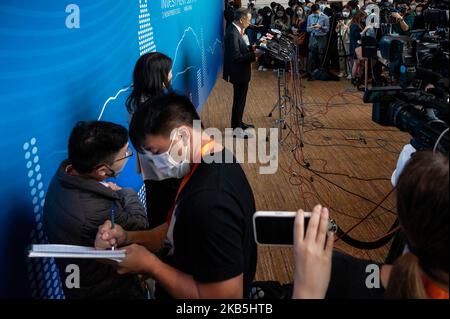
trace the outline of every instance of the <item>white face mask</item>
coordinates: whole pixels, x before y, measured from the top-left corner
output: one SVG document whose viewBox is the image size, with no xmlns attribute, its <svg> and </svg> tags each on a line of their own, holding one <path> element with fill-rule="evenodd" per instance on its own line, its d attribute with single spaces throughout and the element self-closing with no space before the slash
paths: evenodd
<svg viewBox="0 0 450 319">
<path fill-rule="evenodd" d="M 169 148 L 167 152 L 160 154 L 154 154 L 150 152 L 146 151 L 147 156 L 152 160 L 155 166 L 161 173 L 170 178 L 182 178 L 190 172 L 190 164 L 188 158 L 188 154 L 189 148 L 187 144 L 184 149 L 185 158 L 180 162 L 176 162 L 170 154 L 170 151 L 173 145 L 174 140 L 172 140 Z"/>
<path fill-rule="evenodd" d="M 346 18 L 350 16 L 350 12 L 346 11 L 345 10 L 342 14 L 344 15 L 342 16 Z"/>
<path fill-rule="evenodd" d="M 121 174 L 125 167 L 129 159 L 130 158 L 127 158 L 123 160 L 123 164 L 119 170 L 115 172 L 114 171 L 114 176 L 115 178 L 119 177 L 120 173 Z"/>
</svg>

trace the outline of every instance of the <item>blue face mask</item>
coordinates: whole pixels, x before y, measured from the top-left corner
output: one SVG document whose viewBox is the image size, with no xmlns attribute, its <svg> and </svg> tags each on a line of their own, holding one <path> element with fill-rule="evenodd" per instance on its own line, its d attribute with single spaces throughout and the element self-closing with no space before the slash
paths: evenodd
<svg viewBox="0 0 450 319">
<path fill-rule="evenodd" d="M 323 12 L 325 10 L 326 6 L 327 5 L 321 4 L 320 6 L 320 10 Z"/>
<path fill-rule="evenodd" d="M 308 12 L 309 12 L 310 8 L 307 6 L 305 6 L 304 9 L 305 13 Z"/>
</svg>

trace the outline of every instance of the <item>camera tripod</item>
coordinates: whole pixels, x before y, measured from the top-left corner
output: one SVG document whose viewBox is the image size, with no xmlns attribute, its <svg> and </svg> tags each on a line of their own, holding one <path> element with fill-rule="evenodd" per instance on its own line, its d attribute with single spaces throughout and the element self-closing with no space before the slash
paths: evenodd
<svg viewBox="0 0 450 319">
<path fill-rule="evenodd" d="M 278 114 L 279 118 L 274 121 L 274 127 L 279 127 L 279 143 L 283 144 L 284 139 L 283 138 L 283 130 L 287 129 L 288 125 L 286 121 L 286 117 L 288 116 L 288 103 L 291 102 L 291 98 L 289 94 L 288 85 L 288 76 L 286 68 L 277 68 L 277 83 L 278 99 L 277 101 L 268 115 L 268 117 L 272 117 L 274 111 L 278 109 Z"/>
<path fill-rule="evenodd" d="M 345 69 L 340 71 L 346 74 L 351 76 L 352 69 L 350 59 L 350 52 L 347 52 L 344 41 L 342 35 L 343 34 L 338 33 L 337 40 L 337 46 L 339 54 L 338 55 L 340 61 L 340 67 L 342 66 L 341 59 L 345 59 L 343 64 L 345 67 Z"/>
<path fill-rule="evenodd" d="M 272 117 L 274 112 L 278 109 L 278 118 L 274 122 L 273 127 L 277 127 L 279 130 L 278 143 L 283 146 L 284 141 L 288 138 L 290 134 L 294 132 L 288 123 L 286 119 L 290 116 L 291 112 L 295 111 L 295 116 L 298 116 L 299 111 L 302 115 L 303 120 L 303 111 L 299 105 L 298 100 L 297 91 L 299 87 L 298 78 L 299 74 L 298 61 L 298 50 L 296 49 L 289 61 L 285 61 L 284 67 L 277 68 L 277 83 L 278 99 L 277 101 L 268 115 L 268 117 Z M 289 92 L 289 74 L 287 70 L 290 64 L 293 66 L 291 70 L 293 77 L 293 92 Z M 283 131 L 288 130 L 287 134 L 285 137 Z"/>
</svg>

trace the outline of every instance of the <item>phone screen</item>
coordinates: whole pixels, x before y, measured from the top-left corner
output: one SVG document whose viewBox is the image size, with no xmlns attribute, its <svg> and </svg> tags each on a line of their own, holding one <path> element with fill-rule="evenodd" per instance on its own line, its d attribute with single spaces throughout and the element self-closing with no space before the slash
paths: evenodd
<svg viewBox="0 0 450 319">
<path fill-rule="evenodd" d="M 293 246 L 293 239 L 294 225 L 295 217 L 270 217 L 263 216 L 255 218 L 255 225 L 256 239 L 258 244 L 265 245 L 278 245 Z M 307 226 L 310 218 L 305 218 L 305 230 Z"/>
</svg>

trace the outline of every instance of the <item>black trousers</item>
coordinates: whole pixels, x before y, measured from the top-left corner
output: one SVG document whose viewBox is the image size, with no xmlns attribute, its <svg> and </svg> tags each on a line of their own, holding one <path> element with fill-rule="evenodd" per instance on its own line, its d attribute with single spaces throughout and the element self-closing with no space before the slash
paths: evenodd
<svg viewBox="0 0 450 319">
<path fill-rule="evenodd" d="M 168 213 L 172 206 L 173 206 L 178 189 L 181 183 L 181 179 L 167 179 L 160 181 L 146 180 L 144 181 L 146 192 L 146 198 L 147 216 L 149 224 L 150 229 L 157 227 L 165 223 L 167 219 Z"/>
<path fill-rule="evenodd" d="M 248 81 L 243 83 L 233 83 L 233 105 L 232 110 L 231 127 L 234 129 L 242 126 L 242 120 L 244 112 L 248 90 L 249 85 Z"/>
</svg>

